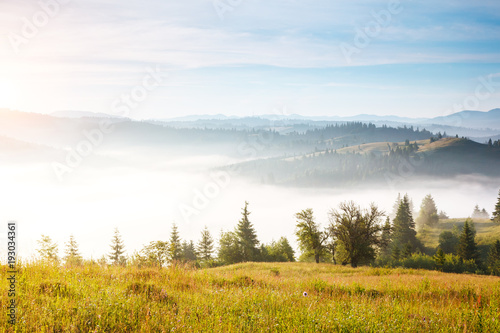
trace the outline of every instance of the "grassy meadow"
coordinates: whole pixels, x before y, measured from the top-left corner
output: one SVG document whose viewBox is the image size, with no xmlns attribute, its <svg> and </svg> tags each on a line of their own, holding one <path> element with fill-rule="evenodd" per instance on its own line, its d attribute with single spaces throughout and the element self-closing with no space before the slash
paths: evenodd
<svg viewBox="0 0 500 333">
<path fill-rule="evenodd" d="M 455 218 L 453 219 L 441 219 L 434 227 L 426 226 L 424 230 L 419 230 L 418 237 L 426 247 L 433 249 L 437 248 L 439 244 L 439 236 L 442 231 L 452 231 L 455 225 L 461 230 L 465 222 L 466 218 Z M 493 244 L 498 239 L 500 239 L 500 225 L 488 219 L 479 219 L 475 218 L 472 219 L 476 232 L 476 241 L 479 247 L 487 254 L 489 250 L 489 246 Z"/>
<path fill-rule="evenodd" d="M 4 313 L 0 318 L 0 327 L 6 332 L 270 332 L 500 332 L 500 278 L 489 276 L 447 274 L 434 271 L 361 267 L 356 269 L 328 264 L 294 263 L 247 263 L 208 269 L 193 269 L 189 267 L 162 268 L 102 267 L 95 265 L 68 268 L 36 263 L 19 265 L 17 292 L 17 325 L 10 326 Z M 0 266 L 2 284 L 0 305 L 4 310 L 7 306 L 7 266 Z"/>
</svg>

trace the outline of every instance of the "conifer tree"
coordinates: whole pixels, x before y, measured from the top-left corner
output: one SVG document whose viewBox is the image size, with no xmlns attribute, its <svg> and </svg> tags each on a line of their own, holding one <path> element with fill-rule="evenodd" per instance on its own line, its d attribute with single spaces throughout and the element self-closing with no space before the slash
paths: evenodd
<svg viewBox="0 0 500 333">
<path fill-rule="evenodd" d="M 123 255 L 125 251 L 125 247 L 123 241 L 119 232 L 117 228 L 115 228 L 114 235 L 112 239 L 110 247 L 111 247 L 111 251 L 108 257 L 113 265 L 124 265 L 126 260 L 124 256 Z"/>
<path fill-rule="evenodd" d="M 401 254 L 399 246 L 394 246 L 392 249 L 391 255 L 392 259 L 396 261 L 400 259 L 400 252 Z"/>
<path fill-rule="evenodd" d="M 174 223 L 172 227 L 170 238 L 168 245 L 167 256 L 170 263 L 174 263 L 176 261 L 180 261 L 182 258 L 182 246 L 180 237 L 178 231 L 177 225 Z"/>
<path fill-rule="evenodd" d="M 69 265 L 80 265 L 82 262 L 82 258 L 79 252 L 78 245 L 73 235 L 70 235 L 70 239 L 69 240 L 66 244 L 65 255 L 64 259 L 66 264 Z"/>
<path fill-rule="evenodd" d="M 493 214 L 493 221 L 497 223 L 500 223 L 500 190 L 499 190 L 497 203 L 496 203 Z"/>
<path fill-rule="evenodd" d="M 412 254 L 412 248 L 413 248 L 411 243 L 409 242 L 404 246 L 403 251 L 403 253 L 402 254 L 404 258 L 409 258 Z"/>
<path fill-rule="evenodd" d="M 238 241 L 241 253 L 241 259 L 243 262 L 248 261 L 255 261 L 258 257 L 259 250 L 258 247 L 259 242 L 257 238 L 256 232 L 252 224 L 249 220 L 248 202 L 245 202 L 245 206 L 242 210 L 242 217 L 237 226 L 235 232 L 238 238 Z"/>
<path fill-rule="evenodd" d="M 439 269 L 441 270 L 444 264 L 445 260 L 445 255 L 444 251 L 440 248 L 439 247 L 436 253 L 433 257 Z"/>
<path fill-rule="evenodd" d="M 414 222 L 410 208 L 408 196 L 404 194 L 404 196 L 400 203 L 397 214 L 393 222 L 393 234 L 392 238 L 395 245 L 399 247 L 405 244 L 410 243 L 412 247 L 412 251 L 418 247 L 419 243 L 416 237 L 415 222 Z"/>
<path fill-rule="evenodd" d="M 474 260 L 477 262 L 479 257 L 478 255 L 477 246 L 475 240 L 474 233 L 470 226 L 470 219 L 466 220 L 460 236 L 458 247 L 458 256 L 463 260 Z"/>
<path fill-rule="evenodd" d="M 491 274 L 496 275 L 500 275 L 500 240 L 496 240 L 495 244 L 493 244 L 490 248 L 489 257 L 488 255 L 487 263 L 488 269 Z"/>
<path fill-rule="evenodd" d="M 439 218 L 437 208 L 433 198 L 430 194 L 425 196 L 422 202 L 420 211 L 416 221 L 419 227 L 426 225 L 430 226 L 434 225 L 438 222 Z"/>
<path fill-rule="evenodd" d="M 204 229 L 201 234 L 201 239 L 197 247 L 199 258 L 202 262 L 206 262 L 211 261 L 214 250 L 214 242 L 212 237 L 207 227 L 206 225 Z"/>
<path fill-rule="evenodd" d="M 182 244 L 182 249 L 181 254 L 182 260 L 183 260 L 187 262 L 192 261 L 196 261 L 197 260 L 197 256 L 195 246 L 193 241 L 183 241 Z"/>
<path fill-rule="evenodd" d="M 389 245 L 391 244 L 392 238 L 392 228 L 389 217 L 387 217 L 382 231 L 381 240 L 382 238 L 381 252 L 383 255 L 387 254 L 388 250 L 390 249 Z"/>
</svg>

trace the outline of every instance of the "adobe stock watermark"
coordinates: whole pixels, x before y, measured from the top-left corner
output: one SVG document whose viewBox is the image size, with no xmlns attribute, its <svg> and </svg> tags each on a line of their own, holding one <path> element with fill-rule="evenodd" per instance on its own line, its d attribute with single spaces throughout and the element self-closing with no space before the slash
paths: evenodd
<svg viewBox="0 0 500 333">
<path fill-rule="evenodd" d="M 243 3 L 243 0 L 213 0 L 213 6 L 216 12 L 220 19 L 220 20 L 224 20 L 224 18 L 227 12 L 232 12 L 239 6 Z"/>
<path fill-rule="evenodd" d="M 203 210 L 209 207 L 210 203 L 220 195 L 221 191 L 229 186 L 233 177 L 241 173 L 240 164 L 233 164 L 225 167 L 223 171 L 214 172 L 209 175 L 211 180 L 201 187 L 193 189 L 193 196 L 190 204 L 182 203 L 178 203 L 178 209 L 185 223 L 189 225 L 192 217 L 200 215 Z M 255 159 L 258 155 L 261 152 L 274 141 L 274 134 L 273 129 L 276 121 L 272 119 L 270 125 L 269 131 L 260 131 L 256 136 L 247 136 L 246 140 L 238 145 L 237 150 L 238 154 L 244 159 Z M 281 111 L 273 110 L 274 114 L 286 115 L 286 106 Z"/>
<path fill-rule="evenodd" d="M 22 46 L 26 45 L 39 34 L 40 30 L 47 26 L 52 19 L 59 15 L 63 7 L 74 0 L 39 0 L 37 3 L 39 8 L 30 18 L 26 17 L 21 17 L 20 19 L 22 24 L 20 33 L 9 32 L 7 37 L 15 53 L 19 56 Z"/>
<path fill-rule="evenodd" d="M 92 154 L 96 148 L 100 146 L 104 141 L 105 135 L 113 132 L 114 128 L 112 119 L 102 119 L 99 123 L 97 128 L 82 131 L 84 137 L 74 148 L 70 148 L 65 159 L 65 163 L 57 162 L 52 162 L 52 168 L 58 180 L 62 182 L 66 175 L 71 173 L 80 166 L 84 159 Z M 112 115 L 124 117 L 129 116 L 132 110 L 138 108 L 140 103 L 146 100 L 150 93 L 161 85 L 161 84 L 168 75 L 166 72 L 162 72 L 158 65 L 155 67 L 148 67 L 140 85 L 136 85 L 128 92 L 122 94 L 111 103 L 110 109 Z"/>
<path fill-rule="evenodd" d="M 344 57 L 348 64 L 351 64 L 353 55 L 359 54 L 364 49 L 369 46 L 373 39 L 377 38 L 384 28 L 388 27 L 391 23 L 394 15 L 400 14 L 403 10 L 400 0 L 390 0 L 387 5 L 387 8 L 376 12 L 372 10 L 370 14 L 373 19 L 366 23 L 363 28 L 356 27 L 355 31 L 355 35 L 352 43 L 342 42 L 339 46 Z"/>
</svg>

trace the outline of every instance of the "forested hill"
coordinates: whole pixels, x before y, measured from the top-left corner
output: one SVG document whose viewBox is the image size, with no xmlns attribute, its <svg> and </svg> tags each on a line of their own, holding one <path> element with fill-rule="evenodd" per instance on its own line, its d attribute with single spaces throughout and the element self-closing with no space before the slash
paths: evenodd
<svg viewBox="0 0 500 333">
<path fill-rule="evenodd" d="M 429 139 L 432 135 L 429 131 L 405 127 L 394 128 L 386 126 L 378 127 L 370 123 L 352 122 L 332 124 L 319 128 L 305 124 L 289 125 L 283 123 L 271 128 L 226 129 L 194 128 L 175 128 L 162 123 L 155 124 L 127 119 L 91 117 L 73 118 L 65 118 L 7 110 L 0 110 L 0 136 L 15 139 L 19 141 L 49 146 L 54 148 L 73 147 L 86 138 L 85 134 L 100 128 L 100 122 L 104 120 L 112 123 L 113 131 L 107 133 L 103 145 L 99 147 L 126 150 L 132 147 L 145 147 L 155 149 L 176 148 L 186 154 L 215 153 L 241 157 L 240 145 L 245 144 L 256 148 L 259 156 L 281 156 L 285 154 L 306 154 L 317 150 L 334 149 L 366 143 L 384 141 L 395 142 L 400 141 Z"/>
<path fill-rule="evenodd" d="M 411 143 L 409 141 L 397 143 L 383 142 L 347 147 L 338 150 L 328 149 L 309 154 L 283 158 L 262 159 L 245 163 L 239 165 L 242 174 L 257 181 L 272 184 L 325 187 L 333 187 L 383 182 L 388 183 L 411 181 L 423 177 L 427 178 L 432 177 L 443 179 L 454 177 L 460 175 L 479 175 L 491 177 L 500 177 L 500 149 L 498 141 L 492 146 L 477 143 L 464 138 L 443 138 L 437 141 L 431 140 L 423 140 Z"/>
</svg>

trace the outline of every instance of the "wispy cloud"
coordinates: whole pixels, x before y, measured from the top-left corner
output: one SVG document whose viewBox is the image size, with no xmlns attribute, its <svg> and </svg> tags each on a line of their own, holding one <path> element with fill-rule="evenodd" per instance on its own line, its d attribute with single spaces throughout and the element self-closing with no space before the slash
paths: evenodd
<svg viewBox="0 0 500 333">
<path fill-rule="evenodd" d="M 72 103 L 79 104 L 77 90 L 84 101 L 94 86 L 100 87 L 96 95 L 118 91 L 121 86 L 130 85 L 147 65 L 155 64 L 178 74 L 180 83 L 168 83 L 168 87 L 183 87 L 197 89 L 211 81 L 223 90 L 229 74 L 216 71 L 222 68 L 230 68 L 244 79 L 239 87 L 238 100 L 247 100 L 248 95 L 258 94 L 261 86 L 269 88 L 275 78 L 266 74 L 262 76 L 246 77 L 248 69 L 264 66 L 293 70 L 296 77 L 306 69 L 350 68 L 387 65 L 450 64 L 497 64 L 500 53 L 500 5 L 494 1 L 483 1 L 479 4 L 456 1 L 439 2 L 423 1 L 401 1 L 403 11 L 358 55 L 353 63 L 347 64 L 338 46 L 343 42 L 352 42 L 357 32 L 373 19 L 372 13 L 387 8 L 388 1 L 368 0 L 355 2 L 318 0 L 291 1 L 287 0 L 267 1 L 260 0 L 244 1 L 221 21 L 213 7 L 213 0 L 186 0 L 181 2 L 153 0 L 146 3 L 136 0 L 124 1 L 113 0 L 70 2 L 28 43 L 20 46 L 21 52 L 16 56 L 7 37 L 12 33 L 22 34 L 22 17 L 31 18 L 41 7 L 36 0 L 0 3 L 0 73 L 6 73 L 6 78 L 20 80 L 26 91 L 37 91 L 33 96 L 39 97 L 44 86 L 74 92 L 71 99 L 63 102 L 64 98 L 46 108 L 55 108 Z M 344 82 L 334 78 L 324 78 L 322 72 L 316 72 L 316 77 L 309 76 L 302 86 L 312 88 L 322 82 L 330 82 L 329 88 L 351 88 L 358 93 L 360 88 L 392 89 L 401 85 L 402 79 L 396 84 L 391 82 L 392 73 L 380 74 L 380 82 L 367 82 L 367 77 L 360 73 Z M 277 100 L 297 92 L 277 91 L 280 86 L 299 86 L 292 80 L 273 87 Z M 230 109 L 235 106 L 225 95 L 221 100 L 225 108 Z M 212 72 L 192 72 L 209 68 Z M 26 101 L 20 101 L 21 106 L 28 105 Z M 413 78 L 407 77 L 405 82 L 411 82 Z M 107 86 L 109 91 L 103 90 L 101 86 Z"/>
</svg>

